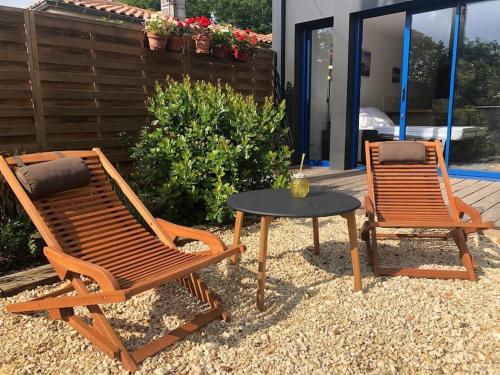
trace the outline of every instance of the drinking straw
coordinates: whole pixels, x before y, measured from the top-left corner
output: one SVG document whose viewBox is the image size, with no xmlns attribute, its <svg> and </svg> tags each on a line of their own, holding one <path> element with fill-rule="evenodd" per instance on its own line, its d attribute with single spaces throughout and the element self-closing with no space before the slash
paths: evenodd
<svg viewBox="0 0 500 375">
<path fill-rule="evenodd" d="M 302 172 L 303 165 L 305 158 L 305 153 L 303 153 L 302 156 L 300 167 L 299 174 L 303 173 Z"/>
</svg>

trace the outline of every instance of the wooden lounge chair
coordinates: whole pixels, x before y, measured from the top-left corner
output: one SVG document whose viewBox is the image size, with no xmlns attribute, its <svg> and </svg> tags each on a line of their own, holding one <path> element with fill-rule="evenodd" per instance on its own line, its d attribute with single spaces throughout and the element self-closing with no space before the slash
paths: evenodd
<svg viewBox="0 0 500 375">
<path fill-rule="evenodd" d="M 366 244 L 369 262 L 373 267 L 375 276 L 384 275 L 452 279 L 450 278 L 476 280 L 473 260 L 466 244 L 467 234 L 493 227 L 493 222 L 482 222 L 479 212 L 453 195 L 451 186 L 444 161 L 440 141 L 433 142 L 417 142 L 426 146 L 421 148 L 425 158 L 420 162 L 412 162 L 398 161 L 394 163 L 385 163 L 381 158 L 379 147 L 383 142 L 365 142 L 368 189 L 365 205 L 367 219 L 361 230 L 361 236 Z M 394 267 L 380 267 L 377 249 L 377 239 L 386 238 L 393 239 L 410 237 L 421 238 L 453 239 L 459 250 L 459 258 L 466 271 L 421 269 Z M 426 233 L 377 233 L 377 228 L 416 228 L 427 229 Z M 438 175 L 439 168 L 449 204 L 446 206 Z M 389 142 L 402 145 L 407 148 L 416 142 Z M 428 229 L 444 229 L 445 233 L 437 233 Z M 468 222 L 462 220 L 464 213 L 472 219 Z"/>
<path fill-rule="evenodd" d="M 46 152 L 7 158 L 0 157 L 0 171 L 36 226 L 46 243 L 44 253 L 61 279 L 70 279 L 70 286 L 31 301 L 7 305 L 7 311 L 15 313 L 47 310 L 51 318 L 64 320 L 100 349 L 113 358 L 120 360 L 128 370 L 135 372 L 139 363 L 213 320 L 218 318 L 229 320 L 229 315 L 221 304 L 219 297 L 209 290 L 195 272 L 201 268 L 215 263 L 244 251 L 244 245 L 226 246 L 218 237 L 208 232 L 176 225 L 160 219 L 155 219 L 99 149 L 87 151 Z M 180 327 L 132 352 L 128 351 L 109 323 L 99 305 L 104 304 L 125 302 L 135 295 L 159 286 L 170 281 L 178 281 L 195 297 L 208 305 L 208 309 Z M 90 184 L 80 187 L 56 193 L 37 199 L 31 199 L 20 183 L 14 173 L 20 163 L 28 165 L 54 160 L 60 157 L 81 157 L 90 172 Z M 173 241 L 179 236 L 203 241 L 210 249 L 197 253 L 186 253 L 179 250 Z M 108 177 L 112 179 L 148 225 L 148 230 L 139 224 L 115 193 Z M 92 324 L 88 324 L 75 313 L 73 307 L 84 306 L 91 312 Z M 99 291 L 91 293 L 86 285 L 94 281 L 99 287 Z M 65 295 L 75 290 L 75 295 Z M 89 279 L 83 281 L 80 274 Z"/>
</svg>

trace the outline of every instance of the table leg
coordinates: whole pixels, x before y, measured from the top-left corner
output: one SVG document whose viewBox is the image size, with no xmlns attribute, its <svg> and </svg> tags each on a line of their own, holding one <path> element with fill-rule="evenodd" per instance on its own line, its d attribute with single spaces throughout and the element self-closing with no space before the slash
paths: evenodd
<svg viewBox="0 0 500 375">
<path fill-rule="evenodd" d="M 240 242 L 241 230 L 244 217 L 244 213 L 241 211 L 237 211 L 234 230 L 233 243 L 236 246 L 240 244 Z M 233 255 L 230 259 L 231 264 L 235 265 L 238 263 L 240 254 Z"/>
<path fill-rule="evenodd" d="M 312 219 L 313 223 L 313 229 L 314 249 L 314 253 L 315 255 L 319 255 L 320 254 L 319 243 L 319 232 L 318 219 L 317 217 L 313 217 Z"/>
<path fill-rule="evenodd" d="M 265 277 L 267 254 L 268 230 L 272 217 L 266 216 L 261 217 L 260 230 L 260 241 L 258 261 L 258 273 L 257 277 L 258 279 L 257 302 L 257 307 L 260 311 L 264 310 L 265 290 Z"/>
<path fill-rule="evenodd" d="M 354 288 L 358 291 L 362 289 L 361 271 L 360 266 L 360 261 L 358 247 L 358 236 L 356 224 L 355 212 L 352 211 L 343 215 L 342 215 L 347 221 L 349 236 L 351 257 L 352 265 L 354 280 Z"/>
</svg>

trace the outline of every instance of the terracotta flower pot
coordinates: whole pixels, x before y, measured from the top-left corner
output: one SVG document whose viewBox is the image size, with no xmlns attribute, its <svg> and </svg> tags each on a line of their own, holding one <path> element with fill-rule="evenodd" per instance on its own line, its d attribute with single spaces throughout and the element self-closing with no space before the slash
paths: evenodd
<svg viewBox="0 0 500 375">
<path fill-rule="evenodd" d="M 168 51 L 175 52 L 181 52 L 183 48 L 183 37 L 181 36 L 171 36 L 168 41 L 167 47 Z"/>
<path fill-rule="evenodd" d="M 149 44 L 151 50 L 165 50 L 166 47 L 168 42 L 169 38 L 168 36 L 160 35 L 156 35 L 151 33 L 147 33 Z"/>
<path fill-rule="evenodd" d="M 196 53 L 199 54 L 209 54 L 210 50 L 210 37 L 207 35 L 202 34 L 198 34 L 193 37 L 195 41 L 196 45 Z"/>
<path fill-rule="evenodd" d="M 225 45 L 218 45 L 220 46 L 216 46 L 212 47 L 212 54 L 215 58 L 220 59 L 224 59 L 228 57 L 229 53 L 229 48 Z"/>
<path fill-rule="evenodd" d="M 245 62 L 249 61 L 248 60 L 251 56 L 251 51 L 249 50 L 245 50 L 241 51 L 235 51 L 234 56 L 236 61 Z"/>
</svg>

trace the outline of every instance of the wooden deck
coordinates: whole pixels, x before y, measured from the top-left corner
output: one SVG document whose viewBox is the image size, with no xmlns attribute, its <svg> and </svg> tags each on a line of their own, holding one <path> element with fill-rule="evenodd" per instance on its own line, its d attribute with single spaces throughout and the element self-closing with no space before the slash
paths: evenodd
<svg viewBox="0 0 500 375">
<path fill-rule="evenodd" d="M 485 180 L 451 178 L 454 195 L 471 205 L 480 211 L 484 221 L 495 221 L 496 229 L 500 229 L 500 182 Z M 311 168 L 305 170 L 306 174 L 310 176 L 313 186 L 321 188 L 339 190 L 355 196 L 362 201 L 366 193 L 366 176 L 364 172 L 358 171 L 334 171 L 324 168 Z"/>
</svg>

